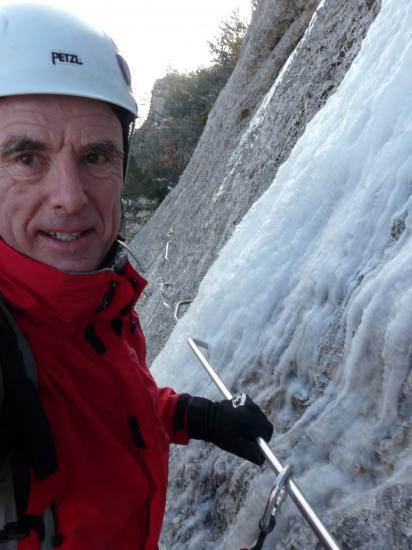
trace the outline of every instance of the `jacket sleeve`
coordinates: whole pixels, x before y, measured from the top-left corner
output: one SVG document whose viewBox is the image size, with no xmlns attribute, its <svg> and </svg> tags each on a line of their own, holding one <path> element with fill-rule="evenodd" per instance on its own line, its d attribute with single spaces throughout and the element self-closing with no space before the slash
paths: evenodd
<svg viewBox="0 0 412 550">
<path fill-rule="evenodd" d="M 187 444 L 189 440 L 187 432 L 187 406 L 191 396 L 187 394 L 178 394 L 169 387 L 160 388 L 156 386 L 158 397 L 158 412 L 160 417 L 172 443 L 183 444 Z M 133 311 L 133 318 L 136 324 L 137 329 L 133 336 L 133 340 L 132 345 L 135 351 L 140 365 L 144 365 L 144 369 L 155 385 L 156 383 L 146 365 L 145 359 L 146 355 L 146 347 L 145 338 L 139 320 L 137 313 Z"/>
<path fill-rule="evenodd" d="M 158 393 L 159 413 L 160 415 L 171 442 L 184 445 L 188 443 L 189 439 L 187 431 L 187 407 L 190 397 L 188 394 L 178 394 L 170 388 L 164 387 L 166 388 L 158 388 Z"/>
</svg>

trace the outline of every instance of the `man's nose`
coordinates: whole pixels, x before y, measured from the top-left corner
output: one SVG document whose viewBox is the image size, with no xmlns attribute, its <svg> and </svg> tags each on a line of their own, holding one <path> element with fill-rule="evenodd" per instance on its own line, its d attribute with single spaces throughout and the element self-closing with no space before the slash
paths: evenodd
<svg viewBox="0 0 412 550">
<path fill-rule="evenodd" d="M 49 171 L 48 178 L 49 205 L 54 209 L 64 210 L 65 213 L 70 214 L 76 213 L 84 207 L 88 201 L 88 196 L 86 190 L 86 183 L 82 177 L 80 167 L 74 158 L 65 158 L 57 160 L 53 165 L 53 168 Z"/>
</svg>

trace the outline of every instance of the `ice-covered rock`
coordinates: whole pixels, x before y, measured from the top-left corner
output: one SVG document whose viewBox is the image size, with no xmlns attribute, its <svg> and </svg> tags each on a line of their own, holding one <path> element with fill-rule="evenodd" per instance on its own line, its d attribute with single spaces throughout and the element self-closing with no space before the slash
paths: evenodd
<svg viewBox="0 0 412 550">
<path fill-rule="evenodd" d="M 164 344 L 174 325 L 172 314 L 163 308 L 155 279 L 160 277 L 176 286 L 166 288 L 171 301 L 193 298 L 203 277 L 236 226 L 253 203 L 270 185 L 281 163 L 285 161 L 307 123 L 336 89 L 354 58 L 370 23 L 378 11 L 379 0 L 330 0 L 322 2 L 316 18 L 311 19 L 320 0 L 262 0 L 251 25 L 238 64 L 212 111 L 198 146 L 176 189 L 167 197 L 153 217 L 132 242 L 132 246 L 143 263 L 154 268 L 151 275 L 152 285 L 148 288 L 139 310 L 148 342 L 148 357 L 149 363 Z M 172 228 L 174 234 L 170 246 L 170 262 L 164 262 L 164 249 Z M 282 79 L 277 78 L 282 70 Z"/>
<path fill-rule="evenodd" d="M 262 406 L 276 426 L 271 446 L 282 461 L 294 464 L 296 481 L 342 548 L 407 550 L 412 547 L 412 97 L 412 5 L 409 0 L 384 0 L 362 43 L 357 40 L 358 55 L 321 109 L 303 126 L 261 195 L 229 235 L 223 231 L 214 250 L 215 260 L 200 283 L 195 301 L 176 327 L 151 369 L 159 383 L 215 399 L 220 397 L 185 344 L 188 337 L 198 337 L 210 343 L 210 360 L 231 390 L 245 389 Z M 206 444 L 198 442 L 174 451 L 171 462 L 171 483 L 164 539 L 171 548 L 238 549 L 253 542 L 273 477 L 271 469 L 259 469 Z M 279 137 L 270 130 L 277 120 L 281 89 L 285 95 L 299 70 L 307 76 L 323 65 L 307 67 L 309 57 L 299 57 L 313 48 L 320 48 L 321 39 L 335 43 L 345 10 L 363 21 L 364 33 L 378 6 L 372 3 L 322 1 L 308 19 L 302 38 L 256 108 L 226 155 L 226 178 L 213 188 L 206 203 L 198 204 L 195 185 L 192 211 L 185 212 L 188 239 L 202 208 L 207 222 L 228 199 L 227 186 L 233 191 L 242 181 L 252 162 L 259 163 L 261 156 L 269 163 Z M 317 548 L 317 541 L 291 502 L 286 501 L 276 528 L 268 538 L 267 549 Z M 190 273 L 196 257 L 202 263 L 202 253 L 210 255 L 198 238 L 198 251 L 193 244 L 186 264 L 180 262 L 181 278 Z M 340 21 L 329 35 L 322 32 L 341 8 Z M 226 205 L 227 218 L 239 206 L 236 200 Z M 210 227 L 204 227 L 204 241 L 208 243 Z M 256 21 L 270 3 L 263 3 Z M 152 331 L 158 316 L 153 310 Z M 191 194 L 187 183 L 185 198 Z"/>
</svg>

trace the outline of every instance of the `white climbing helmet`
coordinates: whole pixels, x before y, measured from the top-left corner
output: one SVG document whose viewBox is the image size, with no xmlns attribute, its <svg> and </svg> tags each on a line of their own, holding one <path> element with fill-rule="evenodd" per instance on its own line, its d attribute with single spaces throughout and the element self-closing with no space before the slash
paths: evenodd
<svg viewBox="0 0 412 550">
<path fill-rule="evenodd" d="M 0 7 L 0 97 L 6 96 L 32 94 L 53 94 L 77 96 L 98 99 L 119 107 L 127 123 L 132 122 L 137 114 L 137 106 L 132 93 L 130 72 L 125 61 L 108 35 L 92 26 L 74 14 L 49 5 L 29 4 L 15 4 L 1 2 Z"/>
</svg>

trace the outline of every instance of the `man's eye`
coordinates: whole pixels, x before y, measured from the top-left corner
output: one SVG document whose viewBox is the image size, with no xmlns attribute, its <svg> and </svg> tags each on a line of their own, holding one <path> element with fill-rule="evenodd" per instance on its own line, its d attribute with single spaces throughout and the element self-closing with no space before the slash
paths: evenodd
<svg viewBox="0 0 412 550">
<path fill-rule="evenodd" d="M 14 155 L 4 163 L 4 166 L 12 177 L 24 180 L 29 180 L 33 178 L 37 178 L 47 170 L 48 164 L 47 157 L 37 152 L 21 152 Z"/>
<path fill-rule="evenodd" d="M 37 161 L 38 163 L 39 159 L 38 155 L 31 153 L 23 153 L 25 154 L 21 154 L 18 158 L 19 163 L 20 163 L 26 166 L 33 166 Z"/>
<path fill-rule="evenodd" d="M 107 160 L 101 153 L 93 152 L 89 152 L 86 157 L 86 161 L 91 164 L 98 164 L 103 162 L 106 160 Z"/>
</svg>

